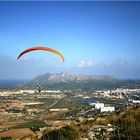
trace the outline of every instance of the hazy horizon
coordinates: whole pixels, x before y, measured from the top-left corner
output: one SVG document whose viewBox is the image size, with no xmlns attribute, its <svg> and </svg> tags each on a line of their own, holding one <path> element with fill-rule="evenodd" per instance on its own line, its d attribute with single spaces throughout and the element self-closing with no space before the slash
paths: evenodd
<svg viewBox="0 0 140 140">
<path fill-rule="evenodd" d="M 48 72 L 53 73 L 59 73 L 63 71 L 67 71 L 89 75 L 110 75 L 120 79 L 140 79 L 140 54 L 139 56 L 140 48 L 139 44 L 140 36 L 140 2 L 138 1 L 99 1 L 76 1 L 60 1 L 62 2 L 54 1 L 29 1 L 0 1 L 0 67 L 0 79 L 31 79 L 39 74 L 43 74 Z M 25 55 L 19 60 L 17 60 L 19 53 L 28 48 L 40 45 L 49 47 L 60 51 L 65 56 L 65 62 L 63 63 L 58 56 L 52 53 L 41 51 L 32 52 Z"/>
<path fill-rule="evenodd" d="M 89 75 L 94 76 L 110 76 L 118 80 L 140 80 L 140 78 L 122 78 L 116 77 L 113 75 L 108 75 L 100 74 L 101 75 L 94 74 L 90 74 L 78 73 L 70 71 L 62 71 L 60 72 L 48 72 L 39 74 L 31 78 L 27 78 L 15 79 L 0 79 L 0 81 L 14 81 L 18 82 L 19 81 L 20 82 L 25 81 L 29 81 L 34 79 L 39 76 L 41 76 L 47 74 L 53 74 L 51 75 L 56 74 L 60 74 L 64 72 L 65 72 L 76 75 L 80 75 L 91 76 Z"/>
</svg>

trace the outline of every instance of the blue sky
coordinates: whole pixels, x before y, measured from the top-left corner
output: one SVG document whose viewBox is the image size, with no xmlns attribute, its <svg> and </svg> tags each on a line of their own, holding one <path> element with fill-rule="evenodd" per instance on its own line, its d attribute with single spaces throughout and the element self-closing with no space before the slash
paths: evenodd
<svg viewBox="0 0 140 140">
<path fill-rule="evenodd" d="M 53 73 L 65 71 L 69 71 L 77 73 L 100 75 L 112 75 L 118 78 L 124 79 L 129 78 L 136 79 L 140 79 L 140 54 L 139 56 L 140 48 L 140 2 L 120 2 L 122 1 L 114 2 L 97 2 L 93 1 L 85 2 L 73 2 L 75 1 L 67 2 L 51 2 L 45 1 L 39 2 L 31 2 L 26 1 L 22 2 L 18 1 L 12 2 L 0 1 L 0 63 L 1 67 L 0 72 L 0 79 L 26 79 L 34 77 L 34 76 L 48 72 Z M 15 60 L 20 52 L 28 48 L 39 45 L 46 46 L 60 51 L 65 56 L 65 61 L 63 64 L 60 58 L 56 55 L 48 52 L 40 51 L 29 53 L 23 56 L 21 60 Z"/>
</svg>

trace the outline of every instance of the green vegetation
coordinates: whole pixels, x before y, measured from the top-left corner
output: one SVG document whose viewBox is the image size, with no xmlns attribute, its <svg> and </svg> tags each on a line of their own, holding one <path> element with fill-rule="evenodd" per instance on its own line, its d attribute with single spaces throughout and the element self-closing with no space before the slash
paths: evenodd
<svg viewBox="0 0 140 140">
<path fill-rule="evenodd" d="M 40 139 L 43 140 L 78 140 L 80 138 L 80 134 L 78 130 L 74 127 L 70 126 L 66 126 L 59 129 L 57 129 L 50 131 L 46 132 L 45 135 Z"/>
<path fill-rule="evenodd" d="M 37 140 L 37 138 L 31 135 L 27 135 L 29 136 L 26 136 L 20 139 L 21 140 Z"/>
<path fill-rule="evenodd" d="M 0 139 L 3 140 L 12 140 L 12 137 L 3 137 L 1 138 Z"/>
<path fill-rule="evenodd" d="M 132 108 L 134 109 L 130 109 L 125 112 L 118 115 L 114 116 L 112 120 L 111 119 L 112 124 L 113 124 L 118 128 L 117 130 L 114 138 L 120 140 L 139 140 L 140 138 L 140 108 L 134 108 L 136 109 Z"/>
<path fill-rule="evenodd" d="M 99 125 L 107 126 L 108 124 L 112 124 L 112 125 L 115 129 L 116 130 L 112 132 L 110 136 L 106 136 L 112 140 L 140 140 L 140 108 L 131 108 L 117 114 L 112 115 L 108 114 L 107 116 L 94 116 L 95 120 L 96 121 L 91 121 L 89 122 L 86 120 L 78 125 L 77 127 L 82 134 L 86 135 L 88 131 L 90 128 L 91 127 L 95 125 Z M 105 132 L 106 134 L 106 131 Z"/>
<path fill-rule="evenodd" d="M 105 115 L 99 115 L 97 114 L 93 116 L 94 118 L 94 120 L 88 120 L 88 117 L 84 119 L 80 124 L 80 122 L 76 125 L 74 125 L 74 126 L 79 134 L 83 137 L 86 137 L 88 132 L 92 126 L 97 125 L 98 125 L 100 129 L 100 126 L 108 126 L 108 124 L 112 124 L 111 125 L 114 130 L 115 131 L 110 132 L 108 136 L 108 132 L 105 130 L 103 130 L 105 134 L 105 138 L 110 138 L 110 140 L 140 140 L 140 107 L 136 107 L 138 108 L 131 108 L 124 111 L 118 112 L 120 113 L 112 114 L 109 113 Z M 55 129 L 55 131 L 53 131 L 54 136 L 55 135 L 57 134 Z M 47 133 L 50 134 L 50 132 Z"/>
<path fill-rule="evenodd" d="M 45 122 L 36 120 L 33 121 L 24 123 L 17 126 L 14 128 L 29 128 L 33 130 L 37 130 L 42 127 L 45 127 L 46 126 Z"/>
</svg>

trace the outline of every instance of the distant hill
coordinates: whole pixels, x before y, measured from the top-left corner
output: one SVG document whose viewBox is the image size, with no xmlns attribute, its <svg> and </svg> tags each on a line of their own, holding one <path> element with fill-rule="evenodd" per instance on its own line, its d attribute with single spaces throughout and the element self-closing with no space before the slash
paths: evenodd
<svg viewBox="0 0 140 140">
<path fill-rule="evenodd" d="M 140 85 L 140 80 L 120 80 L 115 78 L 115 77 L 108 75 L 92 75 L 76 74 L 64 71 L 65 72 L 52 74 L 48 73 L 41 75 L 38 76 L 26 84 L 25 83 L 24 88 L 34 88 L 38 85 L 40 85 L 47 89 L 78 89 L 78 88 L 87 90 L 92 89 L 110 88 L 125 87 L 129 88 L 133 88 L 139 85 Z"/>
</svg>

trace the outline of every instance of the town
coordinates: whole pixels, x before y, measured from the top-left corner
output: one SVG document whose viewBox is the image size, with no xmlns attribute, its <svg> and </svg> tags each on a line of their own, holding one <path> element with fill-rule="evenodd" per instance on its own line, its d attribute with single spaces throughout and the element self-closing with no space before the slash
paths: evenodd
<svg viewBox="0 0 140 140">
<path fill-rule="evenodd" d="M 125 109 L 132 108 L 140 105 L 140 99 L 139 92 L 140 94 L 140 89 L 117 88 L 115 89 L 111 89 L 82 91 L 80 88 L 76 91 L 70 90 L 43 90 L 39 92 L 36 90 L 1 90 L 0 93 L 0 137 L 10 137 L 19 139 L 28 135 L 31 135 L 40 139 L 43 135 L 45 130 L 51 129 L 52 130 L 60 128 L 65 126 L 74 125 L 88 121 L 96 122 L 105 120 L 100 116 L 112 115 Z M 104 135 L 109 135 L 110 132 L 115 131 L 115 127 L 111 124 L 107 124 L 107 126 L 101 125 L 95 125 L 90 128 L 86 133 L 86 137 L 90 139 L 96 138 L 96 135 L 99 135 L 99 130 L 106 130 L 106 133 Z M 103 136 L 103 134 L 100 134 L 100 137 Z M 22 130 L 22 134 L 20 133 Z"/>
</svg>

